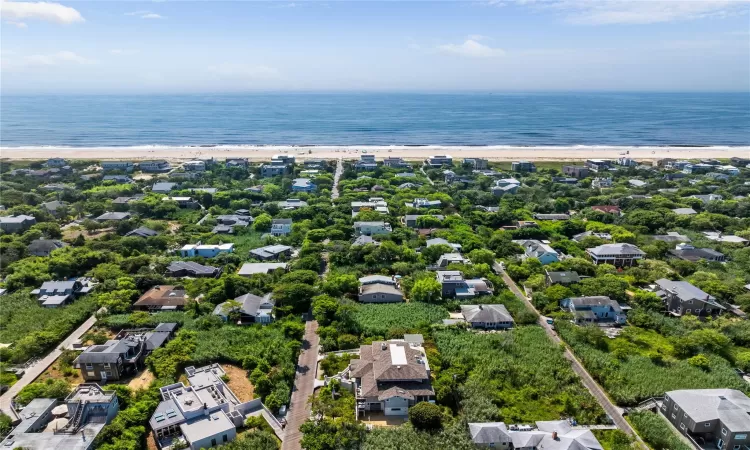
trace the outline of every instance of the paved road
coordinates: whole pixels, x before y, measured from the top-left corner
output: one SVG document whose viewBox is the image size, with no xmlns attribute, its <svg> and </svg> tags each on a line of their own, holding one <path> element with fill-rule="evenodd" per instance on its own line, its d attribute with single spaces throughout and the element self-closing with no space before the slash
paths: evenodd
<svg viewBox="0 0 750 450">
<path fill-rule="evenodd" d="M 318 322 L 310 319 L 306 324 L 303 342 L 303 349 L 299 357 L 289 409 L 286 417 L 287 423 L 285 430 L 285 436 L 282 446 L 282 450 L 301 450 L 301 439 L 303 434 L 299 431 L 299 427 L 310 417 L 310 405 L 308 400 L 313 394 L 316 368 L 319 349 L 319 338 L 317 334 Z"/>
<path fill-rule="evenodd" d="M 343 172 L 343 159 L 339 158 L 337 161 L 337 165 L 336 170 L 334 176 L 334 180 L 332 188 L 331 197 L 333 201 L 339 197 L 338 185 Z"/>
<path fill-rule="evenodd" d="M 40 375 L 59 357 L 62 352 L 61 348 L 67 348 L 75 341 L 79 339 L 93 326 L 97 319 L 93 314 L 90 318 L 74 331 L 51 352 L 43 358 L 37 361 L 26 369 L 24 375 L 0 397 L 0 409 L 13 418 L 16 418 L 11 407 L 11 402 L 21 389 L 29 384 Z"/>
<path fill-rule="evenodd" d="M 622 415 L 622 410 L 615 405 L 607 396 L 604 391 L 592 377 L 563 341 L 559 337 L 552 327 L 540 315 L 539 319 L 539 323 L 543 328 L 552 341 L 556 344 L 563 344 L 565 348 L 565 357 L 571 362 L 574 372 L 578 374 L 584 385 L 590 392 L 602 407 L 607 414 L 611 416 L 616 426 L 621 430 L 631 436 L 638 436 Z M 492 268 L 502 276 L 505 283 L 514 294 L 520 299 L 525 302 L 527 306 L 538 314 L 539 313 L 529 299 L 521 291 L 513 280 L 504 271 L 496 261 Z"/>
</svg>

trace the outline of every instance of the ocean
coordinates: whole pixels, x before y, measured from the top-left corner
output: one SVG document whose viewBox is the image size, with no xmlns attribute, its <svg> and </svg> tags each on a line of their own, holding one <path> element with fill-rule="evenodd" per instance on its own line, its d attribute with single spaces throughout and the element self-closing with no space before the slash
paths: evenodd
<svg viewBox="0 0 750 450">
<path fill-rule="evenodd" d="M 750 93 L 663 94 L 653 93 L 504 94 L 490 93 L 443 94 L 362 93 L 260 93 L 256 94 L 86 96 L 2 96 L 0 110 L 0 147 L 93 147 L 285 145 L 313 146 L 322 145 L 356 146 L 361 145 L 532 146 L 746 146 L 750 144 Z"/>
</svg>

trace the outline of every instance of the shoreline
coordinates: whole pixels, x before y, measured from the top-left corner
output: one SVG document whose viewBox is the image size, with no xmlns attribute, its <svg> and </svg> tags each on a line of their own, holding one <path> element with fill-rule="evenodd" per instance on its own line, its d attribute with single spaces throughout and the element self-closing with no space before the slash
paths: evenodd
<svg viewBox="0 0 750 450">
<path fill-rule="evenodd" d="M 51 147 L 39 146 L 17 147 L 0 147 L 0 158 L 7 160 L 35 160 L 59 157 L 74 159 L 109 160 L 125 159 L 140 160 L 161 159 L 176 161 L 213 157 L 220 159 L 231 158 L 246 158 L 252 161 L 266 161 L 276 154 L 289 153 L 301 159 L 356 159 L 364 152 L 380 158 L 400 157 L 406 160 L 422 160 L 432 155 L 449 154 L 457 159 L 472 157 L 485 158 L 492 161 L 508 161 L 522 159 L 534 161 L 570 161 L 594 158 L 613 159 L 623 156 L 638 160 L 651 160 L 664 158 L 687 159 L 705 158 L 724 159 L 734 157 L 750 158 L 750 146 L 715 146 L 705 147 L 671 146 L 517 146 L 496 145 L 492 146 L 395 145 L 391 146 L 275 145 L 228 145 L 224 146 L 148 146 L 116 147 Z"/>
</svg>

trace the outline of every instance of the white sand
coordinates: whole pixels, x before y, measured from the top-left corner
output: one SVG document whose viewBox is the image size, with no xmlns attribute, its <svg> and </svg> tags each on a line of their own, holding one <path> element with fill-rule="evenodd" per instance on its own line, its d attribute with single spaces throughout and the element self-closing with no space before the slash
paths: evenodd
<svg viewBox="0 0 750 450">
<path fill-rule="evenodd" d="M 541 161 L 584 160 L 590 158 L 615 159 L 629 152 L 628 157 L 638 160 L 646 160 L 662 158 L 673 158 L 677 159 L 750 157 L 750 146 L 740 147 L 646 147 L 600 146 L 536 147 L 493 146 L 472 147 L 468 146 L 312 146 L 308 147 L 288 146 L 233 146 L 199 147 L 137 146 L 133 147 L 103 147 L 81 148 L 49 147 L 0 147 L 0 157 L 10 159 L 45 159 L 51 157 L 98 160 L 115 159 L 140 160 L 147 159 L 186 160 L 198 157 L 214 157 L 218 159 L 241 157 L 257 161 L 270 160 L 272 155 L 286 153 L 294 155 L 300 159 L 313 158 L 334 159 L 338 158 L 355 159 L 364 151 L 377 155 L 379 159 L 391 156 L 412 160 L 421 160 L 431 155 L 449 154 L 456 159 L 467 157 L 480 157 L 495 161 L 506 161 L 523 159 Z"/>
</svg>

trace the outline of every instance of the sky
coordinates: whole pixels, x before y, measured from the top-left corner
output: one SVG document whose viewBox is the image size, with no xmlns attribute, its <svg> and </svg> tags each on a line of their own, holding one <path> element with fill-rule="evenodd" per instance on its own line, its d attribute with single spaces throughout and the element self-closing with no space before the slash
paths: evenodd
<svg viewBox="0 0 750 450">
<path fill-rule="evenodd" d="M 0 88 L 3 94 L 99 94 L 288 91 L 496 91 L 615 91 L 750 92 L 750 5 L 749 1 L 612 0 L 368 1 L 152 1 L 105 1 L 25 2 L 0 0 Z"/>
</svg>

